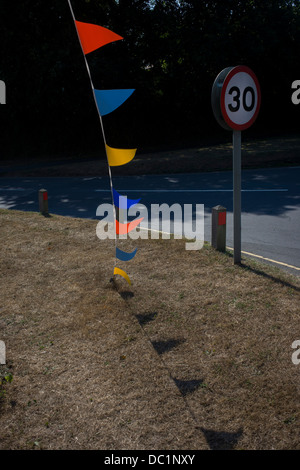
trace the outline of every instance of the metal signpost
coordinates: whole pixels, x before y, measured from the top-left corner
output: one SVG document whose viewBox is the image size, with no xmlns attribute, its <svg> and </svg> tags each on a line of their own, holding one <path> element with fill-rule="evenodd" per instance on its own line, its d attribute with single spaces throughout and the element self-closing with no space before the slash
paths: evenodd
<svg viewBox="0 0 300 470">
<path fill-rule="evenodd" d="M 233 205 L 234 227 L 234 263 L 237 264 L 241 262 L 241 131 L 250 127 L 257 117 L 259 111 L 261 99 L 260 88 L 258 81 L 252 70 L 245 66 L 238 66 L 224 68 L 216 78 L 212 89 L 211 102 L 214 115 L 218 123 L 227 130 L 233 130 Z"/>
</svg>

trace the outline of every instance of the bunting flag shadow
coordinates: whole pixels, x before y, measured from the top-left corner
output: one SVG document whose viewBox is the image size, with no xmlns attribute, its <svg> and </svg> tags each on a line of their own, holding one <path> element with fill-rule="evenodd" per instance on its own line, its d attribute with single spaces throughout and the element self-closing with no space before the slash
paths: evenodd
<svg viewBox="0 0 300 470">
<path fill-rule="evenodd" d="M 211 450 L 233 450 L 241 436 L 243 435 L 243 429 L 239 427 L 238 431 L 234 432 L 215 431 L 210 429 L 206 429 L 201 427 L 201 431 L 202 431 Z"/>
</svg>

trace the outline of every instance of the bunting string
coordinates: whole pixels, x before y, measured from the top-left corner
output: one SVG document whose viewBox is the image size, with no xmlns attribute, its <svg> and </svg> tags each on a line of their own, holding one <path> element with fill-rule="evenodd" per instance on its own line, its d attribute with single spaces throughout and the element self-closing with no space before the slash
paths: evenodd
<svg viewBox="0 0 300 470">
<path fill-rule="evenodd" d="M 140 199 L 136 200 L 127 199 L 127 196 L 121 196 L 113 187 L 111 167 L 123 165 L 128 163 L 134 158 L 137 149 L 120 149 L 111 147 L 107 144 L 102 117 L 112 112 L 124 103 L 132 94 L 135 90 L 131 89 L 109 90 L 99 90 L 95 89 L 92 78 L 86 55 L 95 50 L 109 43 L 124 39 L 122 37 L 110 30 L 101 26 L 93 24 L 81 22 L 76 20 L 70 0 L 68 0 L 70 10 L 81 48 L 92 91 L 100 122 L 108 165 L 108 169 L 113 206 L 115 233 L 115 264 L 113 274 L 122 276 L 131 286 L 131 281 L 128 275 L 124 270 L 117 268 L 116 264 L 118 259 L 122 261 L 130 261 L 136 254 L 137 248 L 131 253 L 127 253 L 121 250 L 117 246 L 117 235 L 122 235 L 127 234 L 139 225 L 143 218 L 136 219 L 128 223 L 121 223 L 119 219 L 120 209 L 128 210 L 133 205 L 138 203 Z"/>
</svg>

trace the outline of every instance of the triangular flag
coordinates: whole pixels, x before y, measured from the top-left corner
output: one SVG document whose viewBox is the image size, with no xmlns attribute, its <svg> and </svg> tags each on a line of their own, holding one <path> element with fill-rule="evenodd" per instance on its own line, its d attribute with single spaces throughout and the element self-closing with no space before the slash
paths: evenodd
<svg viewBox="0 0 300 470">
<path fill-rule="evenodd" d="M 116 248 L 116 256 L 119 260 L 124 261 L 128 261 L 132 259 L 133 259 L 136 254 L 137 250 L 137 247 L 132 253 L 128 253 L 121 250 L 117 247 Z"/>
<path fill-rule="evenodd" d="M 121 223 L 116 220 L 116 234 L 118 235 L 122 235 L 126 234 L 135 229 L 140 222 L 145 218 L 143 216 L 142 218 L 136 219 L 131 222 L 127 223 Z"/>
<path fill-rule="evenodd" d="M 126 164 L 131 161 L 134 157 L 137 149 L 120 149 L 112 148 L 107 145 L 106 144 L 106 148 L 108 163 L 111 166 L 120 166 Z"/>
<path fill-rule="evenodd" d="M 93 24 L 81 22 L 75 20 L 76 26 L 80 40 L 84 54 L 87 54 L 107 44 L 118 40 L 122 40 L 124 38 L 104 27 Z"/>
<path fill-rule="evenodd" d="M 135 90 L 133 89 L 127 89 L 105 90 L 98 90 L 94 89 L 95 96 L 98 108 L 101 115 L 102 116 L 106 115 L 112 112 L 124 103 L 131 95 Z"/>
<path fill-rule="evenodd" d="M 114 275 L 118 274 L 119 275 L 123 277 L 128 283 L 130 285 L 131 285 L 131 281 L 129 277 L 126 272 L 116 267 L 114 269 Z"/>
<path fill-rule="evenodd" d="M 113 187 L 113 195 L 114 205 L 120 209 L 128 210 L 126 209 L 128 209 L 139 202 L 140 202 L 141 199 L 135 199 L 137 200 L 130 199 L 125 196 L 120 195 Z"/>
</svg>

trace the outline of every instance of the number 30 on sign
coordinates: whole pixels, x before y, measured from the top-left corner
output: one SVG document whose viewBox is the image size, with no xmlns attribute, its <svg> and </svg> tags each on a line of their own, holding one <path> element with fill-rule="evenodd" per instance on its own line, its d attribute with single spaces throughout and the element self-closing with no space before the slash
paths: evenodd
<svg viewBox="0 0 300 470">
<path fill-rule="evenodd" d="M 228 130 L 237 130 L 241 131 L 246 129 L 252 125 L 258 115 L 261 101 L 260 87 L 257 78 L 251 69 L 245 66 L 238 66 L 234 67 L 228 67 L 222 70 L 215 80 L 212 90 L 212 106 L 215 117 L 219 124 L 224 128 Z"/>
</svg>

